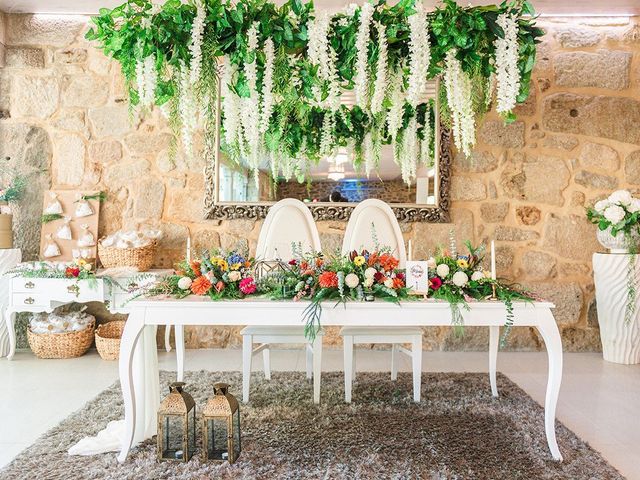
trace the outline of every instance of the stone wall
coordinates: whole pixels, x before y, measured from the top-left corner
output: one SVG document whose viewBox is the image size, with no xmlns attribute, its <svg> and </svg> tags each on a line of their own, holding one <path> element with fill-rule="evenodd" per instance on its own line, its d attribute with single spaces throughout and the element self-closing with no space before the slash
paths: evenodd
<svg viewBox="0 0 640 480">
<path fill-rule="evenodd" d="M 584 207 L 613 189 L 627 187 L 637 191 L 640 180 L 640 32 L 639 19 L 610 18 L 546 18 L 540 22 L 548 32 L 540 46 L 530 100 L 518 109 L 518 121 L 506 127 L 495 115 L 488 115 L 478 129 L 479 142 L 471 160 L 456 156 L 452 187 L 452 225 L 416 224 L 402 225 L 406 239 L 413 239 L 415 254 L 421 257 L 446 240 L 452 226 L 461 240 L 484 241 L 496 239 L 499 274 L 527 285 L 557 304 L 556 314 L 566 350 L 599 350 L 599 335 L 593 301 L 591 254 L 601 249 L 595 239 L 595 227 L 585 222 Z M 22 170 L 47 172 L 36 175 L 29 200 L 22 205 L 15 237 L 28 259 L 36 255 L 41 191 L 46 188 L 106 189 L 110 198 L 101 210 L 101 234 L 145 223 L 159 225 L 166 232 L 157 266 L 168 266 L 184 252 L 186 236 L 191 233 L 195 249 L 214 246 L 233 247 L 238 241 L 255 248 L 261 222 L 247 221 L 202 221 L 203 160 L 179 155 L 174 164 L 169 158 L 170 130 L 157 111 L 146 118 L 130 117 L 119 69 L 83 39 L 86 17 L 55 17 L 6 14 L 6 66 L 0 70 L 0 158 L 7 156 Z M 425 338 L 426 349 L 485 349 L 487 344 L 487 329 L 468 329 L 461 340 L 445 328 L 428 329 Z M 187 345 L 192 348 L 239 345 L 238 329 L 202 328 L 187 330 Z M 516 329 L 508 340 L 512 349 L 542 349 L 540 337 L 529 329 Z M 340 245 L 345 223 L 324 221 L 319 226 L 324 247 L 334 248 Z M 333 333 L 326 342 L 337 343 Z"/>
</svg>

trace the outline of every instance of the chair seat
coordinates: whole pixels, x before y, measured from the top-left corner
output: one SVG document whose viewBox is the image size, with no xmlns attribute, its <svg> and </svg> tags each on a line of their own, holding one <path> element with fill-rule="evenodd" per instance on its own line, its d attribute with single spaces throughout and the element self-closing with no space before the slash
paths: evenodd
<svg viewBox="0 0 640 480">
<path fill-rule="evenodd" d="M 241 335 L 267 336 L 304 336 L 304 326 L 297 327 L 295 326 L 247 326 L 240 331 Z M 321 336 L 325 334 L 322 330 L 316 334 Z"/>
<path fill-rule="evenodd" d="M 380 335 L 392 337 L 395 336 L 401 336 L 422 335 L 423 332 L 421 328 L 417 327 L 343 327 L 340 331 L 340 335 L 343 336 Z"/>
</svg>

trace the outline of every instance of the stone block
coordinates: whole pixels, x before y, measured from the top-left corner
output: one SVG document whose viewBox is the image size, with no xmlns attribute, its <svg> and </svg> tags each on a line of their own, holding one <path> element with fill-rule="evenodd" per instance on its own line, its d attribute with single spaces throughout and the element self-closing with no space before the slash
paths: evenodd
<svg viewBox="0 0 640 480">
<path fill-rule="evenodd" d="M 510 159 L 501 175 L 501 184 L 505 194 L 509 197 L 526 201 L 537 202 L 559 206 L 564 204 L 563 190 L 569 185 L 570 174 L 569 170 L 561 158 L 543 155 L 535 156 L 525 156 L 521 154 L 516 154 Z"/>
<path fill-rule="evenodd" d="M 479 137 L 482 142 L 492 145 L 508 148 L 522 148 L 525 143 L 525 126 L 524 122 L 518 121 L 510 124 L 506 124 L 500 120 L 486 120 L 481 126 L 479 132 Z"/>
<path fill-rule="evenodd" d="M 619 164 L 618 153 L 612 148 L 606 145 L 590 142 L 585 142 L 582 147 L 579 158 L 580 163 L 584 168 L 601 170 L 605 172 L 613 172 L 618 170 Z"/>
<path fill-rule="evenodd" d="M 577 261 L 590 262 L 593 253 L 602 249 L 596 239 L 596 226 L 590 223 L 584 215 L 558 215 L 550 212 L 545 219 L 545 226 L 543 246 L 545 249 L 555 253 L 564 258 Z"/>
<path fill-rule="evenodd" d="M 470 157 L 467 158 L 461 151 L 454 157 L 453 164 L 453 168 L 454 172 L 483 173 L 490 172 L 496 170 L 498 166 L 498 160 L 492 153 L 487 151 L 473 150 Z"/>
<path fill-rule="evenodd" d="M 109 87 L 108 83 L 104 78 L 93 75 L 84 74 L 82 75 L 72 75 L 65 77 L 63 92 L 63 103 L 65 106 L 86 108 L 93 108 L 101 106 L 105 104 L 109 96 Z"/>
<path fill-rule="evenodd" d="M 56 78 L 46 77 L 15 76 L 11 96 L 11 112 L 12 116 L 35 117 L 41 119 L 49 118 L 58 108 L 60 93 L 60 88 Z"/>
<path fill-rule="evenodd" d="M 578 184 L 590 188 L 600 190 L 612 190 L 617 188 L 618 184 L 617 178 L 583 170 L 579 170 L 574 177 L 574 181 Z"/>
<path fill-rule="evenodd" d="M 6 14 L 6 44 L 11 46 L 16 45 L 48 45 L 56 47 L 64 47 L 70 44 L 75 40 L 87 21 L 87 17 L 76 15 L 50 15 L 28 14 Z"/>
<path fill-rule="evenodd" d="M 104 140 L 90 143 L 89 146 L 89 157 L 93 160 L 104 164 L 114 162 L 120 160 L 122 157 L 122 146 L 120 142 L 116 140 Z"/>
<path fill-rule="evenodd" d="M 584 52 L 565 52 L 557 54 L 554 59 L 554 72 L 556 84 L 560 86 L 571 87 L 592 87 L 616 90 L 628 89 L 632 52 L 600 50 L 596 53 Z"/>
<path fill-rule="evenodd" d="M 27 47 L 10 47 L 12 46 L 6 48 L 5 65 L 6 67 L 15 68 L 44 68 L 45 64 L 45 59 L 44 52 L 41 48 Z"/>
<path fill-rule="evenodd" d="M 541 210 L 534 206 L 522 206 L 516 208 L 516 215 L 520 222 L 524 225 L 530 226 L 538 223 L 541 217 Z"/>
<path fill-rule="evenodd" d="M 584 296 L 582 291 L 577 283 L 570 283 L 562 284 L 554 282 L 544 282 L 542 283 L 524 283 L 523 286 L 536 294 L 543 299 L 554 303 L 556 307 L 553 311 L 554 317 L 558 325 L 564 326 L 569 325 L 573 325 L 579 322 L 584 300 Z"/>
<path fill-rule="evenodd" d="M 148 177 L 137 182 L 132 189 L 132 195 L 134 199 L 133 215 L 135 218 L 160 219 L 162 215 L 164 203 L 165 191 L 165 187 L 162 181 L 156 178 Z"/>
<path fill-rule="evenodd" d="M 126 134 L 134 128 L 129 117 L 128 108 L 126 105 L 119 105 L 117 106 L 107 106 L 88 110 L 88 116 L 94 132 L 97 137 L 114 136 L 120 136 Z"/>
<path fill-rule="evenodd" d="M 497 203 L 483 203 L 481 206 L 481 218 L 485 221 L 491 223 L 496 223 L 500 222 L 504 220 L 508 212 L 509 208 L 509 202 L 499 202 Z"/>
<path fill-rule="evenodd" d="M 486 188 L 483 182 L 477 178 L 460 176 L 454 175 L 451 180 L 451 190 L 450 192 L 452 200 L 457 201 L 477 201 L 486 199 L 487 195 L 486 192 Z"/>
<path fill-rule="evenodd" d="M 555 149 L 559 149 L 567 151 L 572 151 L 580 142 L 574 137 L 566 135 L 547 135 L 542 141 L 542 146 L 545 148 Z"/>
<path fill-rule="evenodd" d="M 522 229 L 517 227 L 504 226 L 500 226 L 496 227 L 495 234 L 495 238 L 499 241 L 525 241 L 536 240 L 540 237 L 539 233 L 535 231 Z"/>
<path fill-rule="evenodd" d="M 56 137 L 55 142 L 56 146 L 54 158 L 54 163 L 56 175 L 56 182 L 61 185 L 70 186 L 77 186 L 81 184 L 83 179 L 85 162 L 85 144 L 81 137 L 75 134 L 67 134 L 67 135 Z"/>
<path fill-rule="evenodd" d="M 555 37 L 562 47 L 567 48 L 580 48 L 594 46 L 598 44 L 601 38 L 601 34 L 594 29 L 575 27 L 570 28 L 564 28 L 555 32 Z"/>
<path fill-rule="evenodd" d="M 596 137 L 607 138 L 633 144 L 640 145 L 640 131 L 637 127 L 640 123 L 640 101 L 629 97 L 617 97 L 580 95 L 569 93 L 556 93 L 545 98 L 543 105 L 543 124 L 546 129 L 556 132 L 564 132 Z"/>
<path fill-rule="evenodd" d="M 556 266 L 556 259 L 547 253 L 535 251 L 526 251 L 523 256 L 521 262 L 522 270 L 521 274 L 530 279 L 535 280 L 547 280 L 556 277 L 557 273 Z"/>
<path fill-rule="evenodd" d="M 640 184 L 640 150 L 636 150 L 627 155 L 624 161 L 624 168 L 625 178 L 626 182 L 633 184 Z"/>
</svg>

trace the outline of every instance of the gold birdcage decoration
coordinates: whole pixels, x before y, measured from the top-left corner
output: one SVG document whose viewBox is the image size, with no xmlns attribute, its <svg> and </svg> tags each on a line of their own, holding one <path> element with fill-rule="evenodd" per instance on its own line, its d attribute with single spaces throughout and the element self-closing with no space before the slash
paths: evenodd
<svg viewBox="0 0 640 480">
<path fill-rule="evenodd" d="M 161 401 L 157 416 L 157 460 L 186 462 L 194 455 L 196 442 L 196 408 L 194 399 L 184 389 L 185 384 L 181 382 L 174 382 L 169 385 L 170 394 Z"/>
<path fill-rule="evenodd" d="M 240 455 L 241 447 L 240 413 L 239 404 L 236 398 L 228 392 L 229 385 L 225 383 L 215 383 L 214 388 L 214 396 L 209 399 L 202 412 L 203 422 L 203 461 L 225 462 L 234 463 Z"/>
</svg>

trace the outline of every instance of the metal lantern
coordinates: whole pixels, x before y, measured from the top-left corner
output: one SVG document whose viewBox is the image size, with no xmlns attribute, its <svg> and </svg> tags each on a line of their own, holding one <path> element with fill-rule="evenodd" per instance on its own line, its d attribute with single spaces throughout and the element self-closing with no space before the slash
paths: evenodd
<svg viewBox="0 0 640 480">
<path fill-rule="evenodd" d="M 167 460 L 187 462 L 194 454 L 196 442 L 196 414 L 195 401 L 188 393 L 183 390 L 185 384 L 181 382 L 174 382 L 169 387 L 170 391 L 169 395 L 161 401 L 157 417 L 158 426 L 157 443 L 157 455 L 159 460 Z"/>
<path fill-rule="evenodd" d="M 240 417 L 239 404 L 235 397 L 228 392 L 228 384 L 217 382 L 214 386 L 214 396 L 208 400 L 202 414 L 203 420 L 203 455 L 204 461 L 213 461 L 234 463 L 240 454 L 241 450 Z"/>
<path fill-rule="evenodd" d="M 258 280 L 273 276 L 273 277 L 277 278 L 290 271 L 290 266 L 281 259 L 277 258 L 273 260 L 260 260 L 255 262 L 254 267 L 254 275 L 256 280 Z"/>
</svg>

